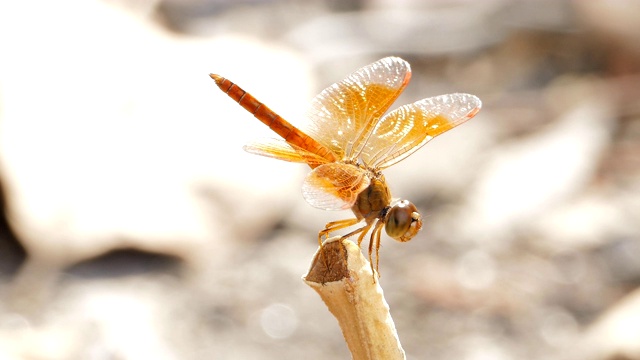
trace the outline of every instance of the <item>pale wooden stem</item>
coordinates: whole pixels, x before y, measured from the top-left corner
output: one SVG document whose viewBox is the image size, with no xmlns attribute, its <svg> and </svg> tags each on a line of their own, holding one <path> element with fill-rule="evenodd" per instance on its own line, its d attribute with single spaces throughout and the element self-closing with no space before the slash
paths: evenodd
<svg viewBox="0 0 640 360">
<path fill-rule="evenodd" d="M 337 318 L 344 337 L 354 360 L 364 360 L 383 359 L 387 360 L 406 359 L 405 355 L 396 332 L 395 326 L 389 312 L 389 307 L 384 298 L 383 291 L 373 274 L 369 263 L 362 254 L 359 247 L 351 241 L 345 239 L 340 242 L 340 237 L 335 237 L 326 241 L 314 256 L 309 272 L 303 280 L 318 293 L 333 315 Z"/>
</svg>

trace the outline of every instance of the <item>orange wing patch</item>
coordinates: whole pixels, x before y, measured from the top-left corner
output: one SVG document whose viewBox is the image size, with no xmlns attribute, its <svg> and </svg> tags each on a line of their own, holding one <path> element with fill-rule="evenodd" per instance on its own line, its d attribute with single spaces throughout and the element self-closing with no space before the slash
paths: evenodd
<svg viewBox="0 0 640 360">
<path fill-rule="evenodd" d="M 357 155 L 372 131 L 377 121 L 388 109 L 401 93 L 409 81 L 411 74 L 410 65 L 405 61 L 396 57 L 387 57 L 362 68 L 351 74 L 344 80 L 334 84 L 324 90 L 312 100 L 311 107 L 307 115 L 309 122 L 308 127 L 304 129 L 306 133 L 332 151 L 340 160 L 351 159 Z"/>
<path fill-rule="evenodd" d="M 291 162 L 307 163 L 312 169 L 329 161 L 327 159 L 316 154 L 289 143 L 282 139 L 260 139 L 244 146 L 243 149 L 248 152 L 254 154 Z"/>
<path fill-rule="evenodd" d="M 359 193 L 369 186 L 370 181 L 365 170 L 351 164 L 337 163 L 330 163 L 319 166 L 309 173 L 305 179 L 302 189 L 303 196 L 308 203 L 313 206 L 325 210 L 343 210 L 351 208 L 355 202 Z"/>
<path fill-rule="evenodd" d="M 361 156 L 364 162 L 370 166 L 380 169 L 386 168 L 402 160 L 415 152 L 433 138 L 463 123 L 474 116 L 481 109 L 481 102 L 475 95 L 456 93 L 427 98 L 408 105 L 404 105 L 388 114 L 379 121 L 361 152 Z"/>
</svg>

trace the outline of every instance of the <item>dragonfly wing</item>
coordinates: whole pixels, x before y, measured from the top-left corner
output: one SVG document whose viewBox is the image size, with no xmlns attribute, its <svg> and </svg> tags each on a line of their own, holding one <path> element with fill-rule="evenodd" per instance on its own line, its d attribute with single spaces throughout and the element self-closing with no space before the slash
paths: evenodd
<svg viewBox="0 0 640 360">
<path fill-rule="evenodd" d="M 268 138 L 255 141 L 244 146 L 243 149 L 248 152 L 254 154 L 291 162 L 307 163 L 310 167 L 314 168 L 327 162 L 326 159 L 316 154 L 289 143 L 282 139 L 270 139 Z"/>
<path fill-rule="evenodd" d="M 356 71 L 340 82 L 332 85 L 324 90 L 312 100 L 311 107 L 307 115 L 310 121 L 305 131 L 313 138 L 335 153 L 340 159 L 356 157 L 358 153 L 371 133 L 377 121 L 397 98 L 409 81 L 411 74 L 410 65 L 405 61 L 396 57 L 387 57 L 364 67 Z"/>
<path fill-rule="evenodd" d="M 308 203 L 317 208 L 325 210 L 343 210 L 351 208 L 355 202 L 359 194 L 369 185 L 370 181 L 366 171 L 356 166 L 342 163 L 330 163 L 319 166 L 309 173 L 305 179 L 302 189 L 303 196 Z"/>
<path fill-rule="evenodd" d="M 403 106 L 389 113 L 379 121 L 364 147 L 361 154 L 362 158 L 368 165 L 381 169 L 387 168 L 409 156 L 433 138 L 463 123 L 477 114 L 482 105 L 480 99 L 473 95 L 460 93 L 453 93 L 424 99 L 408 105 Z"/>
</svg>

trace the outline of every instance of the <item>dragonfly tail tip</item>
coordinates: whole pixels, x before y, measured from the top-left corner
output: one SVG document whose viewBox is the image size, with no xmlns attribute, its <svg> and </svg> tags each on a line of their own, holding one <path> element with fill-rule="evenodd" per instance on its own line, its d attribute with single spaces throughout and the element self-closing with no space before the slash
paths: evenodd
<svg viewBox="0 0 640 360">
<path fill-rule="evenodd" d="M 208 75 L 217 83 L 221 83 L 224 79 L 222 76 L 215 74 L 212 73 Z"/>
</svg>

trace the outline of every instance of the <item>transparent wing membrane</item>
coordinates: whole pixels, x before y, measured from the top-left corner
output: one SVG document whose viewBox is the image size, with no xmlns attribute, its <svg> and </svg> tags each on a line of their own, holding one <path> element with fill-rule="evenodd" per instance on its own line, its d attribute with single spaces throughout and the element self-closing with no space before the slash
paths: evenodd
<svg viewBox="0 0 640 360">
<path fill-rule="evenodd" d="M 378 119 L 382 116 L 401 93 L 409 81 L 411 74 L 410 65 L 405 61 L 396 57 L 387 57 L 362 68 L 351 74 L 346 79 L 327 88 L 312 100 L 311 107 L 307 114 L 309 121 L 309 126 L 305 129 L 309 135 L 334 152 L 340 159 L 349 158 L 358 153 L 371 133 Z"/>
<path fill-rule="evenodd" d="M 406 158 L 435 137 L 463 123 L 475 115 L 481 109 L 481 101 L 475 96 L 468 94 L 456 93 L 428 98 L 401 107 L 389 113 L 379 121 L 362 150 L 361 157 L 367 165 L 380 169 L 384 169 Z"/>
</svg>

